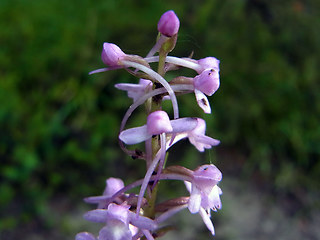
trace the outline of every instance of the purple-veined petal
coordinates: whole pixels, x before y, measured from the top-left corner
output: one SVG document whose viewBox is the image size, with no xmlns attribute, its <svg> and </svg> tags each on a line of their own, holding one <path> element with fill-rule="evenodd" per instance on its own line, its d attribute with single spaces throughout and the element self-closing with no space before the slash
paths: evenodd
<svg viewBox="0 0 320 240">
<path fill-rule="evenodd" d="M 211 113 L 211 109 L 210 104 L 206 96 L 200 91 L 196 89 L 193 91 L 195 92 L 196 100 L 198 104 L 198 105 L 205 113 L 209 114 Z"/>
<path fill-rule="evenodd" d="M 148 139 L 152 137 L 152 135 L 148 133 L 146 124 L 145 126 L 144 124 L 143 126 L 132 128 L 122 131 L 119 136 L 119 139 L 125 143 L 126 144 L 130 145 L 135 144 L 146 141 Z"/>
</svg>

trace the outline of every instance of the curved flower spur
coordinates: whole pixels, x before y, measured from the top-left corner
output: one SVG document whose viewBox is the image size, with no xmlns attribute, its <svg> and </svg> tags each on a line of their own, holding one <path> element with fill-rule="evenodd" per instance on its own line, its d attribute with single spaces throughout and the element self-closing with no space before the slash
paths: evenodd
<svg viewBox="0 0 320 240">
<path fill-rule="evenodd" d="M 165 221 L 184 209 L 189 209 L 191 214 L 199 213 L 210 232 L 214 235 L 214 228 L 211 219 L 211 210 L 216 211 L 221 208 L 220 196 L 222 192 L 217 184 L 221 181 L 222 175 L 218 168 L 212 164 L 205 164 L 192 171 L 182 166 L 170 166 L 170 159 L 167 154 L 168 150 L 177 142 L 186 138 L 198 151 L 202 152 L 220 143 L 220 141 L 205 135 L 207 125 L 203 119 L 195 117 L 179 117 L 179 109 L 176 94 L 181 95 L 194 92 L 198 106 L 206 113 L 211 113 L 210 105 L 206 96 L 212 96 L 218 89 L 220 85 L 219 67 L 220 61 L 213 57 L 208 57 L 198 60 L 187 58 L 180 58 L 168 55 L 175 47 L 180 26 L 180 22 L 173 10 L 164 13 L 159 20 L 157 28 L 159 33 L 155 44 L 144 58 L 140 56 L 125 54 L 116 44 L 104 42 L 101 56 L 102 61 L 107 67 L 89 72 L 93 74 L 118 69 L 124 69 L 139 79 L 139 83 L 115 83 L 116 88 L 127 92 L 128 97 L 133 99 L 133 103 L 128 109 L 122 120 L 119 134 L 120 146 L 130 157 L 144 159 L 146 166 L 146 172 L 143 178 L 127 185 L 119 178 L 107 178 L 106 187 L 102 196 L 89 197 L 84 200 L 89 203 L 97 204 L 97 209 L 87 212 L 84 216 L 87 220 L 104 224 L 97 237 L 91 233 L 83 232 L 76 235 L 76 240 L 108 240 L 153 239 L 158 238 L 168 231 Z M 179 180 L 184 184 L 191 196 L 182 196 L 159 203 L 158 198 L 164 199 L 163 193 L 158 189 L 159 183 L 164 180 Z M 126 129 L 126 123 L 135 110 L 144 103 L 147 116 L 146 123 L 133 128 Z M 193 69 L 196 73 L 194 77 L 179 76 L 170 81 L 165 80 L 166 73 L 170 71 L 176 71 L 183 67 Z M 162 108 L 162 101 L 171 99 L 173 111 L 173 119 Z M 146 147 L 137 154 L 124 145 L 133 145 L 144 142 Z M 157 70 L 153 70 L 148 63 L 158 63 Z M 127 193 L 136 187 L 140 187 L 139 193 Z"/>
</svg>

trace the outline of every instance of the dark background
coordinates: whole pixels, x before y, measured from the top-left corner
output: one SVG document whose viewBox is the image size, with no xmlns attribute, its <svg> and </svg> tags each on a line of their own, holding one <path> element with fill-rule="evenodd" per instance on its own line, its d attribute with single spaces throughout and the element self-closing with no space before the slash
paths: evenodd
<svg viewBox="0 0 320 240">
<path fill-rule="evenodd" d="M 103 66 L 100 57 L 103 42 L 114 42 L 127 53 L 145 56 L 154 43 L 157 33 L 156 25 L 163 12 L 173 8 L 181 22 L 177 45 L 171 55 L 186 57 L 193 51 L 195 59 L 213 55 L 221 60 L 221 87 L 210 99 L 213 115 L 206 115 L 198 108 L 193 95 L 179 97 L 181 116 L 197 116 L 207 119 L 207 134 L 222 141 L 220 145 L 202 154 L 198 153 L 187 141 L 177 144 L 170 155 L 171 164 L 179 164 L 192 168 L 210 161 L 217 165 L 225 176 L 221 183 L 223 210 L 212 214 L 218 239 L 319 239 L 319 232 L 320 142 L 320 96 L 319 92 L 320 24 L 320 1 L 232 0 L 166 1 L 134 0 L 47 0 L 0 0 L 0 206 L 0 239 L 73 239 L 77 232 L 96 228 L 82 220 L 82 214 L 93 207 L 83 203 L 81 198 L 102 193 L 107 177 L 122 177 L 128 183 L 143 176 L 144 166 L 142 161 L 129 159 L 119 148 L 116 140 L 121 119 L 131 102 L 126 95 L 113 87 L 114 83 L 138 81 L 123 70 L 115 71 L 89 76 L 87 72 Z M 184 239 L 212 239 L 198 217 L 192 216 L 190 221 L 199 220 L 200 227 Z M 141 110 L 131 121 L 132 126 L 143 125 L 144 117 Z M 181 224 L 177 232 L 182 234 L 192 230 L 186 222 Z M 175 191 L 163 189 L 163 194 L 173 195 Z"/>
</svg>

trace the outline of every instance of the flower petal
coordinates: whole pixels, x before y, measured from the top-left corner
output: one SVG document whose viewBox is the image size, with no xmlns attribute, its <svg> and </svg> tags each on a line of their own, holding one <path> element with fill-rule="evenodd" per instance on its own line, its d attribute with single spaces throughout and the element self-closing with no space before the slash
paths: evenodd
<svg viewBox="0 0 320 240">
<path fill-rule="evenodd" d="M 192 144 L 201 152 L 202 152 L 206 149 L 210 149 L 213 146 L 219 145 L 220 141 L 204 135 L 199 136 L 195 135 L 191 135 L 193 136 L 189 136 L 189 140 L 191 144 Z"/>
<path fill-rule="evenodd" d="M 173 129 L 173 133 L 177 133 L 188 132 L 192 130 L 196 127 L 198 123 L 197 118 L 178 118 L 180 119 L 171 120 L 171 124 Z"/>
<path fill-rule="evenodd" d="M 200 190 L 196 187 L 195 187 L 193 183 L 192 188 L 189 201 L 188 203 L 188 207 L 189 211 L 193 214 L 199 212 L 201 205 L 201 194 Z"/>
<path fill-rule="evenodd" d="M 129 213 L 130 223 L 135 226 L 141 229 L 154 230 L 157 228 L 157 225 L 155 221 L 147 217 L 142 216 L 138 216 L 134 213 L 130 211 Z"/>
<path fill-rule="evenodd" d="M 221 209 L 222 206 L 220 196 L 222 193 L 221 189 L 217 186 L 218 185 L 214 186 L 211 192 L 208 197 L 209 202 L 210 206 L 210 208 L 214 210 L 219 209 Z"/>
<path fill-rule="evenodd" d="M 108 210 L 104 209 L 94 209 L 96 210 L 88 211 L 84 216 L 84 218 L 89 221 L 95 222 L 99 222 L 104 223 L 107 221 L 108 217 Z"/>
<path fill-rule="evenodd" d="M 123 188 L 124 188 L 124 183 L 121 179 L 117 178 L 111 178 L 113 177 L 106 179 L 106 187 L 104 191 L 103 195 L 110 197 L 117 192 Z"/>
<path fill-rule="evenodd" d="M 211 113 L 211 109 L 210 104 L 206 96 L 200 91 L 196 89 L 194 90 L 197 102 L 200 108 L 202 108 L 205 113 L 209 114 Z"/>
<path fill-rule="evenodd" d="M 207 227 L 209 231 L 210 231 L 212 235 L 215 235 L 215 232 L 213 224 L 209 216 L 206 211 L 202 208 L 201 208 L 199 212 L 200 216 L 201 216 L 203 221 Z"/>
<path fill-rule="evenodd" d="M 139 143 L 144 141 L 152 137 L 153 136 L 149 134 L 147 130 L 147 126 L 145 124 L 144 126 L 133 128 L 128 129 L 121 132 L 118 138 L 126 144 L 130 145 Z"/>
</svg>

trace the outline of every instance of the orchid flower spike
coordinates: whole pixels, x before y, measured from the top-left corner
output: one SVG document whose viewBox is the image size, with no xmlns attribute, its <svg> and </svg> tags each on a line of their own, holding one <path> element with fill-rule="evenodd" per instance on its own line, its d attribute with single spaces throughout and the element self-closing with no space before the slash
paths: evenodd
<svg viewBox="0 0 320 240">
<path fill-rule="evenodd" d="M 180 22 L 179 19 L 175 13 L 171 10 L 169 10 L 162 15 L 158 23 L 158 31 L 162 34 L 168 37 L 172 37 L 173 35 L 177 34 L 180 26 Z"/>
</svg>

